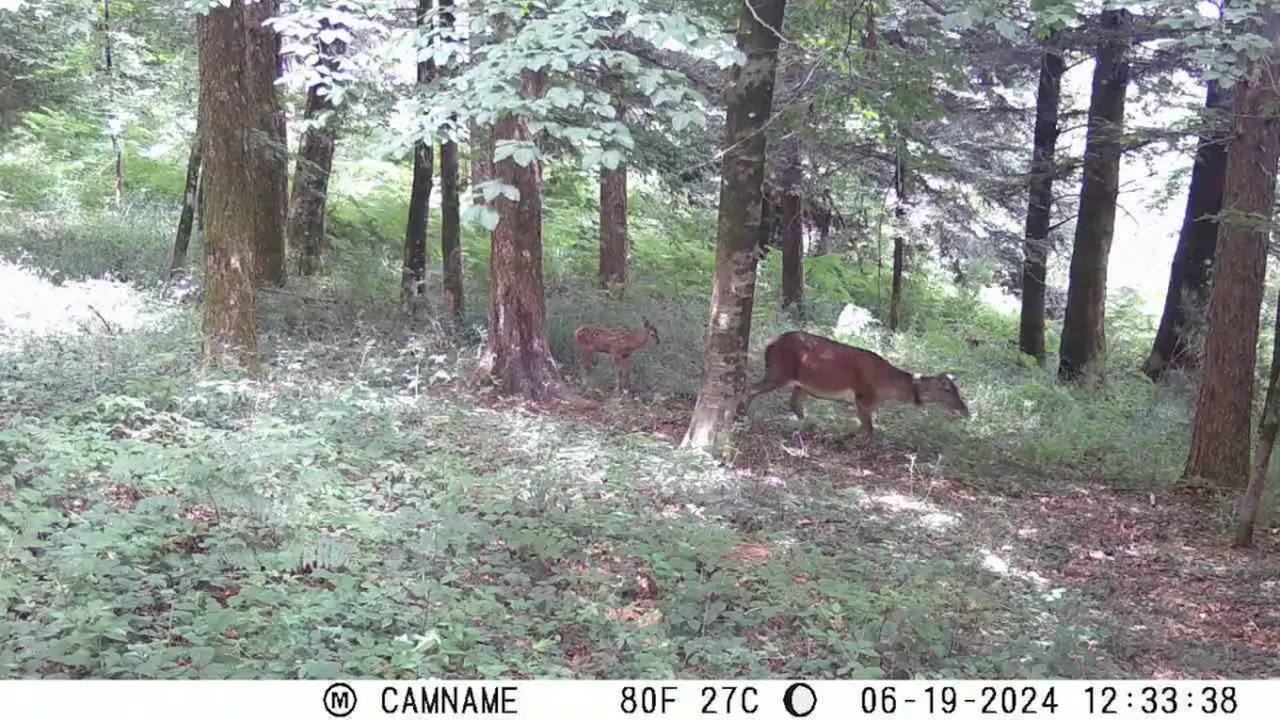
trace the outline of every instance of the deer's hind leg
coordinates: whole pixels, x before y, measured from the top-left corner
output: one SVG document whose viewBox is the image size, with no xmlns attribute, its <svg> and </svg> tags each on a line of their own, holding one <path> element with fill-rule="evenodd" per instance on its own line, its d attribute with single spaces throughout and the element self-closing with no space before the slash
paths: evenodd
<svg viewBox="0 0 1280 720">
<path fill-rule="evenodd" d="M 804 420 L 804 404 L 808 396 L 808 392 L 800 386 L 796 386 L 793 390 L 789 401 L 789 405 L 793 413 L 798 420 Z"/>
<path fill-rule="evenodd" d="M 865 444 L 870 444 L 873 434 L 873 417 L 876 407 L 875 401 L 868 397 L 860 395 L 856 397 L 855 403 L 862 430 L 862 438 Z"/>
</svg>

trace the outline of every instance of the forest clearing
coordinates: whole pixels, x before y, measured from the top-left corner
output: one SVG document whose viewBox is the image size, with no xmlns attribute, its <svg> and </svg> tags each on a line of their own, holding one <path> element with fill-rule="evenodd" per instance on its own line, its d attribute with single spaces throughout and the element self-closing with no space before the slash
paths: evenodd
<svg viewBox="0 0 1280 720">
<path fill-rule="evenodd" d="M 1274 365 L 1280 286 L 1267 270 L 1280 140 L 1280 91 L 1266 79 L 1280 60 L 1280 10 L 1267 2 L 1007 3 L 997 8 L 967 0 L 712 3 L 305 0 L 211 3 L 38 0 L 0 11 L 0 307 L 0 678 L 645 678 L 1280 678 L 1280 482 L 1271 450 L 1280 428 L 1280 364 Z"/>
</svg>

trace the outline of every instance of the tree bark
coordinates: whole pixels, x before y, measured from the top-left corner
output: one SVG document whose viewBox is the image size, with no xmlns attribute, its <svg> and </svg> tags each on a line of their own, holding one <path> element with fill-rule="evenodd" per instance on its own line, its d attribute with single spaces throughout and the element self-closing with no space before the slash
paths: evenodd
<svg viewBox="0 0 1280 720">
<path fill-rule="evenodd" d="M 336 143 L 336 115 L 334 107 L 327 97 L 327 92 L 332 86 L 332 82 L 321 82 L 309 88 L 303 116 L 309 122 L 301 140 L 294 175 L 286 235 L 288 246 L 295 248 L 297 255 L 297 273 L 303 277 L 319 273 L 323 267 L 326 248 L 326 210 L 327 188 L 331 173 Z M 332 43 L 319 43 L 320 64 L 332 72 L 337 68 L 337 57 L 345 52 L 345 41 L 339 40 Z M 327 19 L 321 19 L 321 30 L 331 28 Z"/>
<path fill-rule="evenodd" d="M 895 236 L 893 249 L 890 304 L 889 313 L 889 331 L 896 332 L 901 326 L 903 279 L 905 260 L 905 242 L 903 236 L 900 234 Z"/>
<path fill-rule="evenodd" d="M 627 213 L 627 172 L 624 165 L 612 170 L 601 168 L 599 186 L 600 218 L 600 246 L 598 276 L 600 288 L 615 291 L 620 296 L 624 293 L 627 280 L 628 238 Z"/>
<path fill-rule="evenodd" d="M 779 201 L 781 232 L 782 257 L 781 308 L 794 310 L 795 319 L 803 318 L 804 277 L 803 272 L 803 234 L 802 199 L 800 195 L 803 172 L 801 164 L 799 139 L 793 134 L 783 139 L 782 166 L 780 176 L 780 194 Z"/>
<path fill-rule="evenodd" d="M 420 140 L 415 144 L 412 182 L 407 225 L 404 244 L 401 291 L 402 308 L 407 312 L 412 309 L 413 299 L 424 295 L 427 255 L 427 229 L 429 214 L 429 204 L 434 170 L 433 143 Z M 417 63 L 417 84 L 420 89 L 430 84 L 435 78 L 435 63 L 430 59 Z M 433 6 L 432 0 L 417 0 L 417 26 L 424 31 L 430 21 L 429 16 Z"/>
<path fill-rule="evenodd" d="M 123 151 L 121 136 L 122 130 L 115 94 L 115 78 L 113 56 L 111 14 L 111 0 L 103 0 L 103 25 L 105 70 L 108 100 L 107 121 L 107 131 L 111 141 L 114 158 L 114 198 L 116 210 L 123 210 L 125 180 L 124 176 Z"/>
<path fill-rule="evenodd" d="M 491 236 L 489 330 L 488 345 L 477 369 L 477 377 L 488 377 L 503 394 L 520 395 L 536 403 L 564 396 L 563 385 L 556 375 L 546 336 L 542 254 L 542 210 L 538 184 L 540 173 L 537 159 L 522 167 L 509 157 L 493 165 L 494 179 L 517 188 L 520 198 L 514 202 L 502 195 L 494 199 L 499 221 Z M 526 117 L 508 113 L 499 118 L 494 131 L 494 139 L 533 142 Z M 522 73 L 522 88 L 526 96 L 534 95 L 539 84 L 536 73 L 527 70 Z"/>
<path fill-rule="evenodd" d="M 1263 296 L 1270 223 L 1275 195 L 1275 176 L 1280 154 L 1280 124 L 1277 113 L 1277 94 L 1271 77 L 1278 60 L 1274 56 L 1252 64 L 1246 77 L 1236 84 L 1233 131 L 1227 158 L 1223 221 L 1219 228 L 1208 309 L 1204 361 L 1185 476 L 1207 478 L 1227 487 L 1241 487 L 1249 469 L 1251 415 L 1260 307 Z M 1275 13 L 1267 12 L 1265 36 L 1274 42 L 1280 39 L 1280 24 Z"/>
<path fill-rule="evenodd" d="M 771 113 L 779 42 L 786 0 L 747 0 L 740 11 L 736 45 L 746 56 L 745 64 L 733 68 L 726 91 L 727 123 L 719 205 L 716 264 L 712 291 L 704 376 L 697 400 L 682 446 L 705 449 L 721 457 L 728 451 L 732 423 L 745 391 L 745 374 L 757 267 L 766 143 L 764 126 Z"/>
<path fill-rule="evenodd" d="M 229 7 L 214 6 L 206 15 L 197 16 L 202 104 L 198 126 L 202 135 L 205 196 L 209 201 L 204 238 L 207 265 L 203 305 L 202 350 L 204 357 L 222 368 L 258 371 L 256 238 L 273 227 L 271 219 L 263 216 L 255 175 L 266 147 L 252 140 L 260 104 L 253 87 L 261 73 L 251 63 L 247 45 L 246 12 L 243 0 L 231 0 Z"/>
<path fill-rule="evenodd" d="M 1042 57 L 1036 103 L 1036 116 L 1033 134 L 1033 153 L 1028 182 L 1028 206 L 1025 223 L 1024 252 L 1021 285 L 1021 311 L 1019 331 L 1019 347 L 1021 352 L 1034 358 L 1042 368 L 1046 362 L 1045 335 L 1045 300 L 1053 183 L 1062 77 L 1065 67 L 1061 51 L 1050 44 Z"/>
<path fill-rule="evenodd" d="M 1211 127 L 1199 137 L 1188 193 L 1184 219 L 1172 264 L 1162 317 L 1151 352 L 1143 366 L 1143 372 L 1153 380 L 1159 380 L 1166 370 L 1193 367 L 1199 365 L 1199 354 L 1193 346 L 1194 328 L 1203 321 L 1219 227 L 1215 216 L 1221 211 L 1225 181 L 1229 125 L 1222 119 L 1230 112 L 1232 94 L 1221 90 L 1215 80 L 1208 83 L 1206 101 L 1207 121 Z"/>
<path fill-rule="evenodd" d="M 441 211 L 441 232 L 442 286 L 446 310 L 455 320 L 461 317 L 464 307 L 464 294 L 461 237 L 458 144 L 452 140 L 443 139 L 440 148 L 440 173 L 442 204 Z M 455 0 L 441 0 L 441 23 L 448 37 L 452 39 L 455 22 L 453 10 Z"/>
<path fill-rule="evenodd" d="M 470 169 L 471 185 L 474 194 L 476 186 L 493 178 L 494 171 L 493 162 L 493 149 L 494 145 L 493 128 L 472 121 L 469 126 L 470 150 Z M 483 198 L 477 195 L 476 202 L 482 202 Z"/>
<path fill-rule="evenodd" d="M 1126 10 L 1103 10 L 1099 20 L 1104 36 L 1098 47 L 1092 89 L 1079 209 L 1069 273 L 1069 282 L 1060 349 L 1059 378 L 1073 381 L 1089 371 L 1101 371 L 1105 358 L 1105 303 L 1108 261 L 1114 232 L 1126 97 L 1129 74 L 1128 52 L 1132 42 L 1132 15 Z"/>
<path fill-rule="evenodd" d="M 288 153 L 284 113 L 279 102 L 275 81 L 280 77 L 280 36 L 274 29 L 262 23 L 279 14 L 279 0 L 260 0 L 244 8 L 248 37 L 247 55 L 250 72 L 246 79 L 248 91 L 254 99 L 252 123 L 256 131 L 250 141 L 262 148 L 250 154 L 255 165 L 253 185 L 263 223 L 262 230 L 257 237 L 258 247 L 259 282 L 282 286 L 287 278 L 285 233 L 288 205 Z"/>
<path fill-rule="evenodd" d="M 202 162 L 202 153 L 198 128 L 190 150 L 184 188 L 183 202 L 171 258 L 170 275 L 173 276 L 179 273 L 185 265 L 195 216 L 198 188 Z"/>
<path fill-rule="evenodd" d="M 802 201 L 800 196 L 793 191 L 784 190 L 780 199 L 782 222 L 782 307 L 793 309 L 797 318 L 803 318 L 804 284 L 803 257 L 803 221 L 801 215 Z"/>
</svg>

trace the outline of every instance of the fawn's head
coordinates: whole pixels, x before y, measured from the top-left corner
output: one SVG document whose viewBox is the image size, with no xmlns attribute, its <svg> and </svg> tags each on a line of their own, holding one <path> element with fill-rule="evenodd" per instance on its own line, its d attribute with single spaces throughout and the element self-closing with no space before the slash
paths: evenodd
<svg viewBox="0 0 1280 720">
<path fill-rule="evenodd" d="M 919 389 L 919 396 L 922 403 L 940 405 L 947 407 L 963 418 L 969 418 L 969 411 L 954 381 L 954 376 L 949 373 L 944 373 L 936 375 L 919 377 L 917 381 Z"/>
<path fill-rule="evenodd" d="M 656 344 L 662 344 L 657 329 L 645 317 L 642 322 L 644 327 L 648 332 L 648 337 L 645 339 L 652 338 Z"/>
</svg>

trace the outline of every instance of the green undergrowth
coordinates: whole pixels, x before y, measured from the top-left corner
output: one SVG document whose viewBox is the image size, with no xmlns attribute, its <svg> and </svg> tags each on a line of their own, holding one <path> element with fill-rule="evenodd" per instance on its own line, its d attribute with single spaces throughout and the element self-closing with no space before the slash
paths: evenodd
<svg viewBox="0 0 1280 720">
<path fill-rule="evenodd" d="M 181 313 L 160 329 L 112 337 L 101 334 L 65 339 L 55 372 L 51 339 L 34 339 L 7 349 L 2 396 L 7 407 L 0 435 L 0 603 L 0 677 L 643 677 L 1110 677 L 1124 670 L 1092 662 L 1084 646 L 1095 639 L 1070 595 L 1043 596 L 1029 585 L 995 578 L 978 567 L 979 554 L 948 530 L 878 511 L 865 492 L 817 474 L 775 475 L 724 470 L 645 435 L 623 434 L 517 410 L 484 409 L 461 397 L 422 394 L 402 377 L 405 357 L 422 353 L 386 342 L 333 347 L 312 367 L 284 358 L 262 385 L 193 370 L 194 322 Z"/>
</svg>

